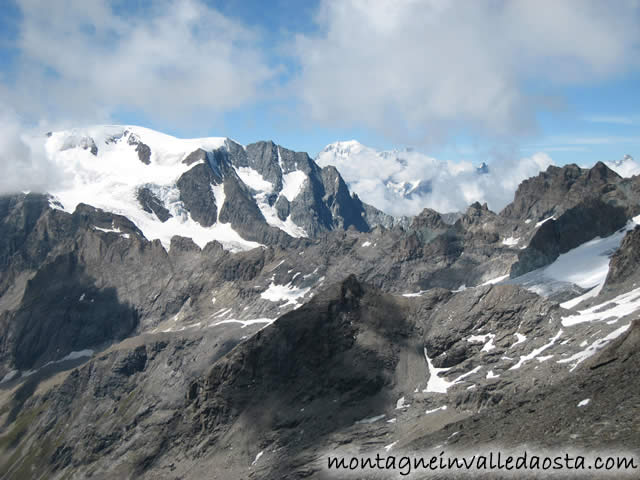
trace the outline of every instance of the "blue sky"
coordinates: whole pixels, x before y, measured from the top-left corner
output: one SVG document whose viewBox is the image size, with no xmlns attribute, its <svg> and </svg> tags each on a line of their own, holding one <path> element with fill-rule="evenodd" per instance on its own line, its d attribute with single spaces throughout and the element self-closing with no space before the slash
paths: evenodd
<svg viewBox="0 0 640 480">
<path fill-rule="evenodd" d="M 69 0 L 50 2 L 4 0 L 0 13 L 0 104 L 27 127 L 56 128 L 102 122 L 139 124 L 181 136 L 229 136 L 245 144 L 264 138 L 314 155 L 331 141 L 354 139 L 378 149 L 411 147 L 443 160 L 493 161 L 501 155 L 524 156 L 544 151 L 558 164 L 574 162 L 587 165 L 599 160 L 615 160 L 628 153 L 640 158 L 640 7 L 637 1 L 599 2 L 588 0 L 491 2 L 463 2 L 327 0 L 223 1 L 180 0 L 143 1 Z"/>
</svg>

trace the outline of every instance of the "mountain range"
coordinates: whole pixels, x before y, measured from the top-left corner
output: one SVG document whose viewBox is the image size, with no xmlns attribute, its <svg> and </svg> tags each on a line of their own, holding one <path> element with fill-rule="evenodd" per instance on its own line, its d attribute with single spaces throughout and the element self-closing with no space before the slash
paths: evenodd
<svg viewBox="0 0 640 480">
<path fill-rule="evenodd" d="M 329 145 L 316 159 L 265 141 L 244 146 L 228 138 L 182 140 L 135 126 L 101 126 L 47 134 L 39 140 L 64 181 L 47 193 L 24 192 L 0 197 L 0 477 L 5 478 L 262 478 L 266 479 L 343 478 L 326 472 L 327 455 L 460 451 L 491 445 L 518 448 L 631 451 L 639 445 L 638 402 L 640 279 L 640 177 L 632 176 L 631 157 L 618 164 L 547 166 L 519 184 L 510 203 L 496 213 L 479 201 L 449 216 L 426 207 L 417 214 L 395 217 L 361 199 L 354 164 L 365 147 L 352 142 Z M 382 187 L 391 195 L 415 200 L 434 190 L 425 179 L 403 180 L 402 159 L 413 152 L 382 153 L 368 150 L 385 167 L 397 170 Z M 486 182 L 498 173 L 488 166 L 470 167 L 464 177 Z"/>
</svg>

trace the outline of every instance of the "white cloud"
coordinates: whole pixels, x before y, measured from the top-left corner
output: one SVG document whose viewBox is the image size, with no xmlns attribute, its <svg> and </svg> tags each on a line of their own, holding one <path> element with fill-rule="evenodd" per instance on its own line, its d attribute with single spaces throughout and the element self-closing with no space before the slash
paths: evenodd
<svg viewBox="0 0 640 480">
<path fill-rule="evenodd" d="M 591 123 L 601 123 L 619 125 L 632 125 L 640 123 L 640 115 L 591 115 L 584 118 L 587 121 Z"/>
<path fill-rule="evenodd" d="M 321 166 L 332 165 L 336 166 L 352 189 L 365 202 L 396 216 L 417 214 L 426 206 L 441 212 L 464 211 L 473 201 L 486 202 L 492 210 L 498 211 L 512 201 L 514 193 L 521 181 L 535 175 L 554 163 L 546 153 L 537 153 L 525 158 L 506 156 L 496 157 L 490 165 L 488 174 L 478 174 L 475 166 L 468 162 L 444 162 L 415 151 L 378 152 L 353 141 L 330 145 L 315 159 Z M 419 180 L 430 185 L 430 189 L 423 191 L 417 190 L 407 197 L 398 193 L 397 185 L 416 185 Z"/>
<path fill-rule="evenodd" d="M 60 173 L 50 162 L 44 152 L 44 134 L 41 134 L 41 142 L 34 142 L 31 134 L 27 133 L 20 119 L 12 112 L 6 108 L 1 108 L 0 115 L 0 195 L 5 194 L 18 193 L 22 191 L 45 192 L 52 186 L 61 182 Z"/>
<path fill-rule="evenodd" d="M 403 142 L 414 144 L 421 140 L 442 140 L 461 126 L 497 136 L 530 131 L 534 124 L 536 110 L 552 99 L 530 94 L 527 85 L 534 84 L 538 92 L 556 91 L 553 87 L 598 81 L 637 67 L 640 31 L 637 27 L 638 1 L 603 2 L 596 0 L 512 0 L 508 1 L 388 0 L 369 2 L 362 0 L 324 0 L 318 18 L 319 32 L 296 37 L 296 51 L 301 70 L 296 87 L 312 118 L 330 125 L 366 125 L 386 133 L 391 132 Z"/>
<path fill-rule="evenodd" d="M 16 87 L 4 99 L 37 116 L 44 112 L 55 117 L 70 118 L 77 123 L 102 121 L 118 110 L 133 112 L 175 125 L 195 115 L 213 115 L 236 108 L 256 99 L 262 87 L 273 78 L 276 71 L 268 66 L 259 44 L 260 39 L 252 31 L 225 17 L 199 0 L 162 0 L 145 7 L 121 1 L 118 13 L 112 8 L 115 4 L 106 0 L 65 0 L 58 2 L 39 0 L 21 0 L 22 17 L 17 45 L 19 51 Z"/>
<path fill-rule="evenodd" d="M 610 135 L 608 136 L 552 136 L 545 138 L 546 142 L 545 144 L 532 144 L 527 147 L 530 148 L 537 148 L 541 150 L 545 150 L 548 148 L 563 146 L 586 146 L 630 144 L 636 144 L 640 143 L 640 136 L 626 136 Z"/>
<path fill-rule="evenodd" d="M 539 146 L 535 147 L 525 147 L 522 149 L 526 151 L 530 151 L 557 152 L 585 152 L 589 150 L 587 147 L 581 146 Z"/>
</svg>

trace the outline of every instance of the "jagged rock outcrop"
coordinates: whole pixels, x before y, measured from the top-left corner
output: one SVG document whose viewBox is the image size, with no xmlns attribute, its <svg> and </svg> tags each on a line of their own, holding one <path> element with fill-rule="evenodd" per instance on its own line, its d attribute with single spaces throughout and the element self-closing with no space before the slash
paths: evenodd
<svg viewBox="0 0 640 480">
<path fill-rule="evenodd" d="M 518 256 L 518 262 L 513 265 L 510 274 L 512 278 L 549 264 L 555 260 L 558 256 L 596 237 L 607 237 L 626 225 L 629 217 L 625 208 L 606 203 L 599 199 L 587 198 L 586 200 L 567 210 L 557 219 L 551 219 L 540 226 L 531 239 L 527 248 L 520 252 Z"/>
<path fill-rule="evenodd" d="M 425 208 L 420 214 L 413 218 L 410 228 L 417 231 L 430 230 L 444 230 L 448 228 L 448 224 L 445 222 L 440 214 L 434 210 L 427 208 Z"/>
<path fill-rule="evenodd" d="M 538 176 L 523 182 L 517 190 L 514 201 L 499 214 L 502 218 L 518 219 L 531 223 L 539 221 L 526 249 L 518 253 L 518 262 L 513 265 L 510 274 L 512 278 L 549 264 L 560 255 L 581 244 L 598 236 L 603 237 L 610 235 L 624 226 L 629 219 L 640 212 L 638 178 L 624 179 L 600 161 L 590 169 L 582 169 L 573 164 L 560 168 L 552 166 Z"/>
<path fill-rule="evenodd" d="M 137 190 L 136 197 L 145 212 L 154 213 L 163 223 L 173 216 L 158 197 L 149 187 L 142 187 Z"/>
<path fill-rule="evenodd" d="M 602 189 L 608 190 L 614 185 L 619 183 L 624 179 L 600 161 L 590 169 L 583 169 L 574 164 L 562 167 L 550 166 L 545 172 L 541 172 L 538 176 L 525 180 L 521 183 L 516 191 L 514 201 L 502 210 L 501 215 L 508 218 L 529 219 L 536 221 L 553 216 L 559 217 L 566 210 L 582 202 L 587 198 L 598 197 L 603 193 Z"/>
<path fill-rule="evenodd" d="M 127 140 L 127 144 L 134 146 L 135 144 L 135 150 L 138 156 L 138 158 L 143 164 L 148 165 L 150 164 L 151 150 L 149 146 L 144 143 L 133 133 L 129 133 Z M 128 131 L 124 133 L 127 135 Z"/>
</svg>

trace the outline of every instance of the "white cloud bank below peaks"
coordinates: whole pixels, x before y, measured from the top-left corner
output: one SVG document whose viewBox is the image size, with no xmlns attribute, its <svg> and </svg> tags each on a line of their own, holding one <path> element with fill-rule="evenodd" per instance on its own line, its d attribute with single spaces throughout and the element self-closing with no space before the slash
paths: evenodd
<svg viewBox="0 0 640 480">
<path fill-rule="evenodd" d="M 495 160 L 488 168 L 488 173 L 482 173 L 470 162 L 441 161 L 419 152 L 408 150 L 379 151 L 365 146 L 355 140 L 330 144 L 318 154 L 316 161 L 320 166 L 334 165 L 340 172 L 352 190 L 364 201 L 390 214 L 397 216 L 418 214 L 423 208 L 428 207 L 440 212 L 464 211 L 473 201 L 486 202 L 492 210 L 498 211 L 511 202 L 518 186 L 523 180 L 536 175 L 555 163 L 546 153 L 539 153 L 523 158 Z"/>
</svg>

